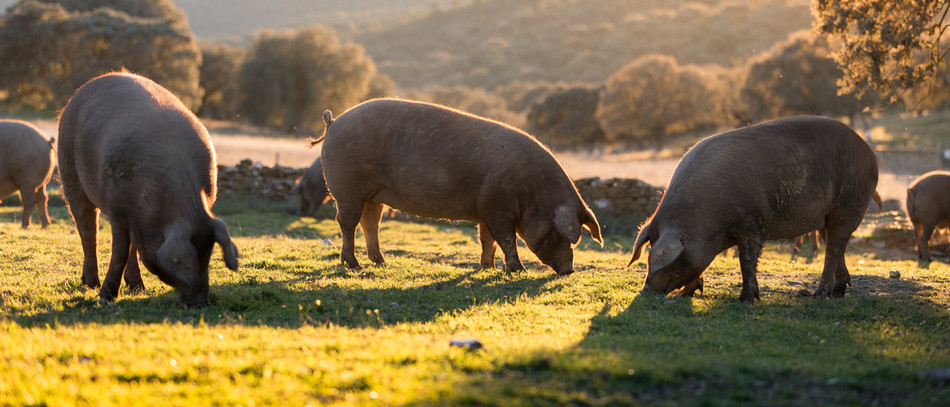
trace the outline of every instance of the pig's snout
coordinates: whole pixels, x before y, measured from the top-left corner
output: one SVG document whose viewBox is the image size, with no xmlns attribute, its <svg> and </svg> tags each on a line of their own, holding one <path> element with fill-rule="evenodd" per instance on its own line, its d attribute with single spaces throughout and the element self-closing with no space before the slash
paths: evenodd
<svg viewBox="0 0 950 407">
<path fill-rule="evenodd" d="M 652 274 L 647 276 L 644 286 L 640 293 L 656 293 L 664 295 L 668 294 L 678 287 L 672 287 L 676 284 L 672 280 L 663 276 L 655 274 Z"/>
<path fill-rule="evenodd" d="M 558 271 L 557 270 L 555 271 L 557 275 L 562 276 L 566 276 L 574 273 L 576 271 L 572 268 L 569 268 L 569 269 Z"/>
<path fill-rule="evenodd" d="M 191 298 L 180 297 L 178 302 L 179 306 L 186 308 L 204 308 L 210 305 L 207 299 L 207 296 L 201 296 L 197 297 Z"/>
</svg>

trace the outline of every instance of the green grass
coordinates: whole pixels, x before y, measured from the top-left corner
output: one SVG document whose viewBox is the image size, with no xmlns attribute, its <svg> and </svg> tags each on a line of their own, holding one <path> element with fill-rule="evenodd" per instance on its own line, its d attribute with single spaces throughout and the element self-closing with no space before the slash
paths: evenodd
<svg viewBox="0 0 950 407">
<path fill-rule="evenodd" d="M 706 291 L 692 299 L 640 296 L 645 266 L 641 263 L 625 270 L 633 237 L 611 235 L 604 250 L 585 237 L 575 257 L 578 273 L 558 278 L 523 247 L 520 251 L 528 271 L 513 275 L 478 268 L 479 248 L 472 225 L 383 221 L 380 234 L 387 265 L 373 267 L 361 251 L 362 271 L 346 270 L 339 265 L 339 232 L 328 207 L 319 220 L 291 215 L 294 205 L 232 195 L 221 199 L 214 210 L 227 222 L 242 256 L 240 271 L 227 271 L 217 248 L 212 261 L 210 308 L 178 308 L 176 293 L 145 272 L 146 293 L 130 295 L 123 291 L 114 305 L 98 306 L 96 292 L 79 285 L 81 254 L 78 236 L 61 201 L 51 209 L 54 220 L 49 229 L 20 230 L 18 206 L 0 207 L 0 405 L 369 405 L 876 405 L 947 405 L 950 394 L 944 383 L 919 375 L 924 370 L 950 367 L 950 266 L 937 262 L 922 270 L 912 259 L 912 242 L 864 237 L 847 256 L 854 280 L 845 299 L 819 300 L 798 296 L 799 289 L 814 289 L 822 261 L 790 263 L 782 245 L 770 245 L 760 263 L 761 302 L 751 306 L 737 302 L 741 279 L 736 258 L 720 255 L 707 272 Z M 99 262 L 103 274 L 110 250 L 108 222 L 102 222 Z M 477 338 L 485 347 L 474 352 L 448 346 L 452 339 Z M 907 247 L 883 257 L 872 249 L 881 243 Z M 902 279 L 888 279 L 890 270 L 900 270 Z"/>
</svg>

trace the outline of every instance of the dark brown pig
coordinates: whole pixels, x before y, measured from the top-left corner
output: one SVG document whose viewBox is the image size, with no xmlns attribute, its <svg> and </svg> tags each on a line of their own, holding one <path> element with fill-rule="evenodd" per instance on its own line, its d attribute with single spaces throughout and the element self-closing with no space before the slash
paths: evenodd
<svg viewBox="0 0 950 407">
<path fill-rule="evenodd" d="M 320 158 L 317 158 L 295 185 L 292 192 L 299 194 L 300 200 L 299 214 L 304 216 L 314 217 L 321 206 L 329 200 L 329 193 L 327 189 Z"/>
<path fill-rule="evenodd" d="M 378 264 L 384 263 L 378 244 L 378 224 L 384 204 L 404 212 L 427 217 L 477 222 L 482 247 L 481 264 L 483 268 L 494 268 L 495 243 L 502 249 L 507 271 L 524 270 L 517 251 L 516 235 L 520 236 L 540 261 L 561 275 L 573 273 L 573 246 L 580 240 L 582 227 L 588 228 L 593 238 L 602 243 L 598 221 L 578 193 L 573 183 L 550 151 L 528 134 L 504 124 L 434 104 L 392 99 L 376 99 L 358 105 L 333 120 L 329 110 L 323 116 L 327 124 L 322 159 L 326 183 L 337 205 L 337 218 L 343 237 L 341 260 L 350 268 L 360 268 L 354 253 L 354 237 L 357 224 L 362 227 L 370 260 Z"/>
<path fill-rule="evenodd" d="M 716 255 L 733 246 L 738 246 L 743 286 L 739 300 L 751 302 L 759 299 L 756 266 L 764 241 L 791 238 L 821 229 L 826 245 L 824 268 L 814 297 L 843 296 L 851 279 L 843 257 L 851 235 L 862 220 L 872 197 L 881 204 L 875 190 L 878 178 L 877 156 L 863 139 L 849 127 L 832 119 L 806 116 L 782 119 L 751 126 L 708 137 L 698 143 L 682 158 L 675 171 L 667 191 L 653 215 L 641 228 L 635 244 L 631 264 L 638 259 L 645 243 L 651 243 L 644 291 L 667 294 L 681 287 L 687 286 L 680 294 L 689 295 L 702 284 L 702 274 Z"/>
<path fill-rule="evenodd" d="M 919 261 L 923 264 L 928 264 L 931 260 L 929 253 L 929 241 L 935 229 L 950 227 L 950 172 L 944 171 L 933 171 L 922 175 L 912 182 L 907 190 L 906 207 L 909 218 L 914 227 L 917 253 Z"/>
<path fill-rule="evenodd" d="M 46 193 L 46 186 L 52 175 L 55 165 L 55 151 L 53 147 L 55 139 L 47 139 L 38 128 L 27 122 L 16 120 L 0 120 L 0 200 L 18 190 L 23 208 L 21 226 L 26 229 L 31 224 L 32 210 L 35 205 L 43 228 L 47 227 L 50 222 L 47 209 L 48 197 Z"/>
<path fill-rule="evenodd" d="M 96 256 L 99 210 L 107 215 L 112 227 L 112 252 L 109 266 L 99 294 L 101 303 L 112 301 L 117 297 L 123 269 L 126 283 L 132 291 L 143 289 L 137 258 L 137 253 L 146 268 L 179 293 L 180 302 L 189 306 L 207 305 L 209 287 L 208 270 L 209 260 L 216 242 L 222 246 L 226 267 L 236 271 L 238 253 L 223 222 L 212 215 L 211 209 L 216 197 L 216 171 L 215 153 L 206 129 L 198 120 L 173 94 L 147 78 L 124 72 L 103 75 L 89 81 L 74 94 L 60 115 L 59 128 L 60 141 L 59 160 L 63 192 L 77 226 L 84 253 L 82 280 L 84 285 L 95 288 L 100 286 Z"/>
</svg>

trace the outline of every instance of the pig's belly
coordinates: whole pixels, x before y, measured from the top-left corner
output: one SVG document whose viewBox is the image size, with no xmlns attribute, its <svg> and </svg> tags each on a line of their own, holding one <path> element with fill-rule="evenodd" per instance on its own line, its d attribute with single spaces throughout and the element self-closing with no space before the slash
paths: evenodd
<svg viewBox="0 0 950 407">
<path fill-rule="evenodd" d="M 371 201 L 384 204 L 403 212 L 430 218 L 456 220 L 463 220 L 477 222 L 479 218 L 474 198 L 461 197 L 457 194 L 451 195 L 432 190 L 396 191 L 391 188 L 383 188 L 371 197 Z"/>
<path fill-rule="evenodd" d="M 810 232 L 824 228 L 825 224 L 823 217 L 809 217 L 809 218 L 775 219 L 771 224 L 766 227 L 765 236 L 765 240 L 787 239 L 797 237 Z"/>
</svg>

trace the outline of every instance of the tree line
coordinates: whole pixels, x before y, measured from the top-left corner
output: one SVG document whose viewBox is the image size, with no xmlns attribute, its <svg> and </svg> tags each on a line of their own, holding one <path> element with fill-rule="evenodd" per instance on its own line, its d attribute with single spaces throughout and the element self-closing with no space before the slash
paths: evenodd
<svg viewBox="0 0 950 407">
<path fill-rule="evenodd" d="M 96 75 L 123 68 L 146 75 L 172 91 L 201 117 L 242 121 L 298 134 L 319 134 L 323 128 L 321 112 L 329 107 L 337 114 L 366 99 L 394 94 L 441 103 L 523 127 L 544 142 L 555 147 L 660 146 L 681 135 L 693 136 L 782 116 L 809 114 L 851 117 L 852 126 L 861 113 L 895 99 L 892 93 L 879 98 L 874 90 L 858 93 L 840 93 L 839 84 L 854 82 L 854 70 L 842 69 L 829 37 L 799 31 L 751 59 L 729 67 L 681 63 L 671 55 L 647 54 L 627 63 L 599 82 L 510 82 L 487 89 L 464 85 L 442 86 L 397 91 L 396 84 L 382 72 L 360 44 L 342 41 L 332 29 L 316 26 L 284 31 L 260 31 L 246 48 L 221 44 L 198 44 L 189 29 L 185 15 L 169 0 L 21 0 L 7 10 L 0 22 L 0 102 L 7 108 L 59 109 L 78 86 Z M 903 103 L 914 108 L 935 108 L 950 100 L 950 76 L 944 63 L 934 70 L 935 86 L 911 87 L 899 95 Z"/>
</svg>

